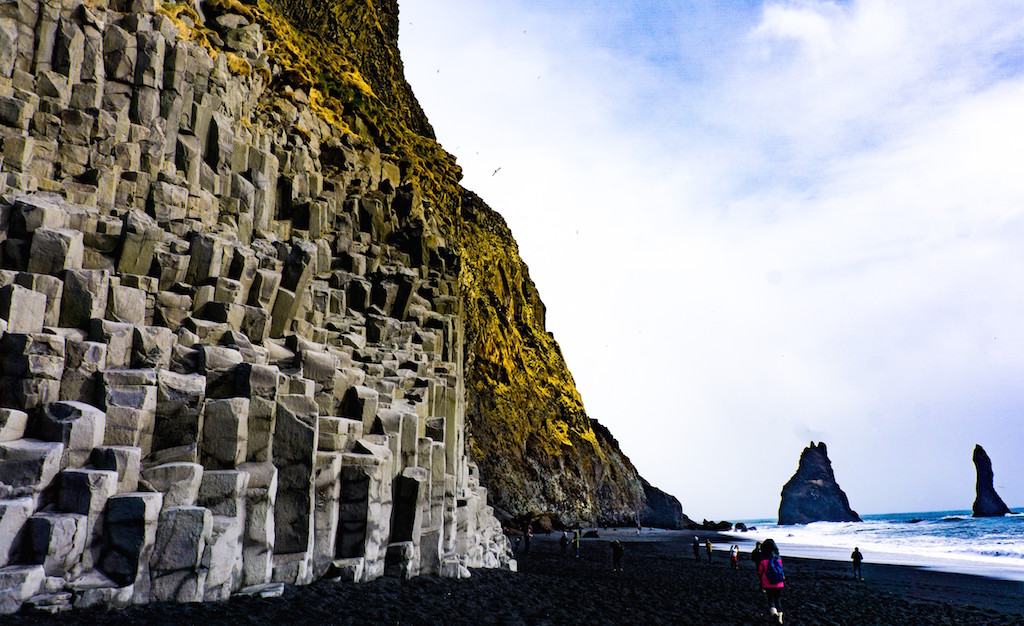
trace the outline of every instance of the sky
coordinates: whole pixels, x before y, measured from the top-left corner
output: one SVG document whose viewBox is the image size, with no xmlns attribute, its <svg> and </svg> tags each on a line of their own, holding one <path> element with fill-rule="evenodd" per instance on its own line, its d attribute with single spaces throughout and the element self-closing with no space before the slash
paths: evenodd
<svg viewBox="0 0 1024 626">
<path fill-rule="evenodd" d="M 776 517 L 782 487 L 797 469 L 800 452 L 812 441 L 825 441 L 837 480 L 859 514 L 971 508 L 975 493 L 974 444 L 981 444 L 992 458 L 996 490 L 1011 507 L 1024 506 L 1024 1 L 680 2 L 676 0 L 400 0 L 400 46 L 408 79 L 445 149 L 457 156 L 469 187 L 506 218 L 547 308 L 547 327 L 559 342 L 589 415 L 608 427 L 643 477 L 678 498 L 692 519 L 747 519 Z"/>
</svg>

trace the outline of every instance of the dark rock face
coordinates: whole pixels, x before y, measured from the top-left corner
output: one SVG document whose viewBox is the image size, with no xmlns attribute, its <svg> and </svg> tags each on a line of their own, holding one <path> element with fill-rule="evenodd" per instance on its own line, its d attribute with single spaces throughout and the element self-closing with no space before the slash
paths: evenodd
<svg viewBox="0 0 1024 626">
<path fill-rule="evenodd" d="M 733 528 L 733 524 L 728 521 L 720 521 L 716 522 L 710 520 L 704 519 L 698 527 L 700 530 L 721 532 L 730 530 Z"/>
<path fill-rule="evenodd" d="M 977 476 L 976 489 L 976 499 L 972 508 L 974 517 L 999 517 L 1007 514 L 1011 511 L 995 491 L 993 481 L 994 477 L 991 460 L 985 451 L 980 445 L 976 445 L 973 454 L 973 460 L 976 467 Z"/>
<path fill-rule="evenodd" d="M 836 482 L 825 444 L 811 442 L 810 446 L 804 449 L 801 455 L 798 470 L 783 488 L 779 513 L 779 525 L 804 524 L 819 521 L 849 522 L 861 520 L 857 513 L 851 509 L 846 495 Z"/>
<path fill-rule="evenodd" d="M 641 478 L 641 482 L 644 492 L 644 508 L 640 516 L 640 523 L 646 526 L 669 529 L 683 529 L 692 525 L 692 521 L 683 513 L 681 505 L 677 498 L 651 485 L 645 479 Z"/>
</svg>

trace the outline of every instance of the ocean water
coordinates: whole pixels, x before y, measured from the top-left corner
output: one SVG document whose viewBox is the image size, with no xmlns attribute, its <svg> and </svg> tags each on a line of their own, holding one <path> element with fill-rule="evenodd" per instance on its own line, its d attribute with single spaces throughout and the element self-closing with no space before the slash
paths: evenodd
<svg viewBox="0 0 1024 626">
<path fill-rule="evenodd" d="M 867 515 L 861 523 L 819 522 L 805 525 L 777 526 L 773 520 L 752 520 L 744 523 L 758 528 L 754 531 L 728 534 L 744 541 L 758 541 L 769 537 L 775 540 L 783 555 L 844 561 L 849 561 L 853 547 L 859 547 L 865 558 L 865 564 L 878 563 L 909 565 L 1011 580 L 1024 581 L 1024 509 L 1016 509 L 1013 514 L 999 518 L 972 518 L 970 510 Z"/>
</svg>

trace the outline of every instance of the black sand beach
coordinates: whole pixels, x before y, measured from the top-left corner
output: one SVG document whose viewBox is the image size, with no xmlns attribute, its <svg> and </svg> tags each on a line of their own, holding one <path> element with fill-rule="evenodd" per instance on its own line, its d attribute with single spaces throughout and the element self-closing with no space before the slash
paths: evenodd
<svg viewBox="0 0 1024 626">
<path fill-rule="evenodd" d="M 475 570 L 471 579 L 461 581 L 424 577 L 408 581 L 382 579 L 366 585 L 319 583 L 308 587 L 288 588 L 281 599 L 236 598 L 225 603 L 205 605 L 149 605 L 118 612 L 80 611 L 54 616 L 17 615 L 4 619 L 2 623 L 17 626 L 32 624 L 223 624 L 227 625 L 370 624 L 757 624 L 770 623 L 748 553 L 741 554 L 739 571 L 731 570 L 725 552 L 715 551 L 713 564 L 695 562 L 689 542 L 675 533 L 670 541 L 646 530 L 640 538 L 630 529 L 600 531 L 601 539 L 584 540 L 580 558 L 559 556 L 558 534 L 535 537 L 529 554 L 519 555 L 520 573 Z M 864 582 L 854 581 L 846 563 L 783 558 L 786 565 L 788 585 L 783 598 L 786 625 L 1018 625 L 1024 623 L 1024 584 L 903 567 L 864 564 Z M 624 572 L 612 573 L 610 540 L 618 538 L 625 544 Z M 733 541 L 722 538 L 723 546 Z"/>
</svg>

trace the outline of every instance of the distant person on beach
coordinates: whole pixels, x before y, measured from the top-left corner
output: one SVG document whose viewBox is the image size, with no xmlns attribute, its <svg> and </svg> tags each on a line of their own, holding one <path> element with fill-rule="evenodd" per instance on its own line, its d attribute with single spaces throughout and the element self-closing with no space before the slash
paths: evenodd
<svg viewBox="0 0 1024 626">
<path fill-rule="evenodd" d="M 711 539 L 707 539 L 705 543 L 706 552 L 707 552 L 708 563 L 710 564 L 712 560 L 712 544 L 710 540 Z"/>
<path fill-rule="evenodd" d="M 562 536 L 559 541 L 561 549 L 560 554 L 562 557 L 566 556 L 569 540 L 567 531 L 563 530 Z"/>
<path fill-rule="evenodd" d="M 529 554 L 530 544 L 533 535 L 532 528 L 532 524 L 528 524 L 526 532 L 524 535 L 525 539 L 524 548 L 523 554 Z"/>
<path fill-rule="evenodd" d="M 758 563 L 758 571 L 761 588 L 770 606 L 770 614 L 777 619 L 779 624 L 783 624 L 783 616 L 781 602 L 782 591 L 785 586 L 785 577 L 779 552 L 775 543 L 772 539 L 766 539 L 761 546 L 760 553 L 761 559 Z"/>
<path fill-rule="evenodd" d="M 738 545 L 735 544 L 730 547 L 730 559 L 731 565 L 734 570 L 738 570 L 738 564 L 739 550 Z"/>
<path fill-rule="evenodd" d="M 613 557 L 613 572 L 617 572 L 622 571 L 622 559 L 624 551 L 622 544 L 618 539 L 611 542 Z"/>
<path fill-rule="evenodd" d="M 750 554 L 752 560 L 755 566 L 755 576 L 759 581 L 760 577 L 758 570 L 761 559 L 762 542 L 756 542 L 755 546 Z"/>
<path fill-rule="evenodd" d="M 701 561 L 700 552 L 700 545 L 699 538 L 695 535 L 692 542 L 692 547 L 695 559 L 698 563 Z"/>
<path fill-rule="evenodd" d="M 639 536 L 641 533 L 642 529 L 642 525 L 640 521 L 638 519 L 637 524 L 637 535 Z"/>
<path fill-rule="evenodd" d="M 853 571 L 855 579 L 863 580 L 861 569 L 861 565 L 863 560 L 863 556 L 858 547 L 856 547 L 851 555 L 851 558 L 853 562 Z"/>
<path fill-rule="evenodd" d="M 580 551 L 581 535 L 582 534 L 581 529 L 576 529 L 574 535 L 574 540 L 576 552 L 577 559 L 580 555 Z"/>
</svg>

